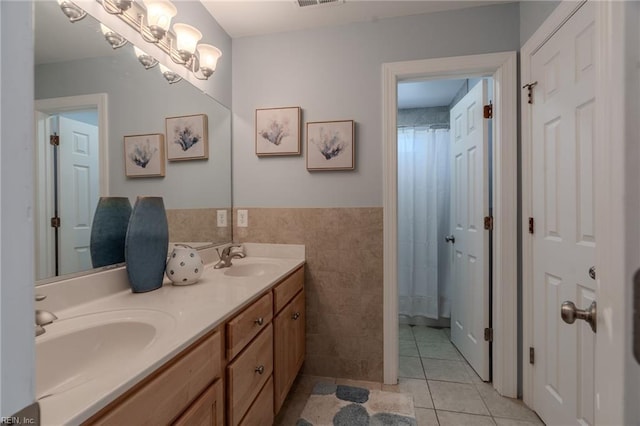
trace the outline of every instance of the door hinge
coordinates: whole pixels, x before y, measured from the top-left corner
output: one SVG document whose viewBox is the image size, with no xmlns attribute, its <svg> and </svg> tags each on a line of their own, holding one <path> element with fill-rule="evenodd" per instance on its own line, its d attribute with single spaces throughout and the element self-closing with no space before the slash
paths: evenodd
<svg viewBox="0 0 640 426">
<path fill-rule="evenodd" d="M 535 362 L 535 351 L 533 347 L 530 347 L 529 350 L 529 363 L 533 365 Z"/>
<path fill-rule="evenodd" d="M 488 105 L 484 105 L 483 112 L 483 116 L 485 119 L 489 119 L 493 118 L 493 106 L 491 100 L 490 103 Z"/>
<path fill-rule="evenodd" d="M 523 85 L 523 89 L 528 89 L 528 102 L 529 104 L 533 104 L 533 88 L 539 83 L 537 81 Z"/>
<path fill-rule="evenodd" d="M 534 218 L 530 217 L 529 216 L 528 223 L 528 230 L 530 234 L 534 234 L 535 225 L 534 224 Z"/>
<path fill-rule="evenodd" d="M 484 219 L 484 229 L 487 230 L 493 230 L 493 217 L 491 216 L 485 216 Z"/>
<path fill-rule="evenodd" d="M 61 222 L 60 217 L 55 216 L 57 217 L 51 217 L 51 227 L 55 228 L 59 228 L 61 224 Z"/>
<path fill-rule="evenodd" d="M 51 145 L 55 146 L 59 146 L 60 142 L 59 134 L 58 136 L 55 132 L 54 134 L 50 135 L 49 141 Z"/>
<path fill-rule="evenodd" d="M 492 342 L 493 340 L 493 329 L 491 328 L 485 328 L 484 331 L 484 340 L 488 342 Z"/>
</svg>

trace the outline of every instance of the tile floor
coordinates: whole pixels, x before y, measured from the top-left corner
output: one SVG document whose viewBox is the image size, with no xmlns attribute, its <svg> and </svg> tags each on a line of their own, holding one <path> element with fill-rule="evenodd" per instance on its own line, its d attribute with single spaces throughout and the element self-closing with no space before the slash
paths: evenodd
<svg viewBox="0 0 640 426">
<path fill-rule="evenodd" d="M 399 338 L 400 342 L 399 385 L 383 385 L 379 383 L 300 375 L 296 380 L 275 422 L 276 426 L 295 426 L 315 383 L 321 381 L 413 394 L 418 426 L 440 425 L 445 426 L 461 425 L 468 426 L 476 425 L 521 426 L 543 424 L 534 412 L 527 408 L 521 401 L 500 396 L 490 384 L 483 383 L 449 340 L 448 329 L 437 329 L 429 327 L 400 325 Z"/>
</svg>

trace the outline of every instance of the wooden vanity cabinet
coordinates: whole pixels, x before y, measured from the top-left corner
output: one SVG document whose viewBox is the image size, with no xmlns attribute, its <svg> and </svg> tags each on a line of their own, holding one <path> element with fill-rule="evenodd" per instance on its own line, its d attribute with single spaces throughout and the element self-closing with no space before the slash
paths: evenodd
<svg viewBox="0 0 640 426">
<path fill-rule="evenodd" d="M 306 335 L 305 328 L 306 317 L 305 312 L 305 295 L 303 287 L 304 273 L 304 268 L 300 268 L 280 284 L 274 288 L 274 304 L 275 314 L 273 322 L 274 326 L 274 413 L 278 413 L 303 363 L 305 355 L 305 339 Z"/>
<path fill-rule="evenodd" d="M 199 424 L 216 425 L 223 425 L 223 407 L 220 390 L 222 389 L 222 340 L 220 331 L 214 331 L 191 346 L 146 379 L 121 396 L 87 421 L 85 424 L 96 425 L 123 425 L 127 424 L 144 425 L 167 425 L 177 421 L 180 425 L 183 417 L 204 419 L 208 415 L 212 422 Z M 212 410 L 203 414 L 205 404 Z"/>
<path fill-rule="evenodd" d="M 305 355 L 305 318 L 304 267 L 300 267 L 262 295 L 219 328 L 209 333 L 89 419 L 87 425 L 126 425 L 224 426 L 270 426 L 281 407 L 302 365 Z"/>
<path fill-rule="evenodd" d="M 304 278 L 304 267 L 300 267 L 227 323 L 227 352 L 229 356 L 227 370 L 227 417 L 229 426 L 272 426 L 276 414 L 280 409 L 304 360 L 305 352 L 305 303 L 303 286 Z M 264 311 L 268 305 L 269 312 Z"/>
</svg>

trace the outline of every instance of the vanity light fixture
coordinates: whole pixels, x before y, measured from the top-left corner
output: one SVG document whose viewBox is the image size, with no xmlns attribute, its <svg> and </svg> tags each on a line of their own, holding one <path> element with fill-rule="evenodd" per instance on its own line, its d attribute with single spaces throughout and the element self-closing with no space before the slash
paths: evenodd
<svg viewBox="0 0 640 426">
<path fill-rule="evenodd" d="M 173 84 L 178 82 L 182 80 L 182 77 L 181 77 L 176 73 L 172 71 L 167 67 L 161 64 L 159 64 L 160 70 L 165 78 L 169 83 L 169 84 Z"/>
<path fill-rule="evenodd" d="M 102 0 L 102 4 L 105 10 L 106 11 L 111 14 L 121 14 L 130 8 L 132 4 L 132 0 Z"/>
<path fill-rule="evenodd" d="M 135 54 L 139 61 L 144 67 L 145 69 L 149 69 L 154 67 L 158 65 L 158 61 L 152 56 L 147 54 L 136 46 L 134 46 L 134 50 Z"/>
<path fill-rule="evenodd" d="M 190 25 L 182 23 L 173 24 L 173 31 L 170 31 L 171 21 L 177 14 L 177 7 L 168 0 L 142 0 L 144 7 L 134 0 L 95 0 L 102 5 L 106 12 L 117 17 L 139 33 L 144 40 L 154 44 L 172 59 L 174 63 L 181 65 L 191 72 L 196 79 L 206 80 L 214 73 L 219 59 L 222 55 L 221 51 L 214 46 L 207 44 L 198 44 L 203 35 L 198 29 Z M 57 0 L 62 10 L 72 23 L 86 17 L 86 12 L 69 0 Z M 112 48 L 116 49 L 126 44 L 127 40 L 119 34 L 105 26 L 101 25 L 102 32 Z M 154 67 L 158 62 L 153 56 L 147 54 L 140 49 L 136 49 L 136 56 L 146 69 Z M 183 78 L 166 67 L 162 67 L 162 72 L 169 83 L 176 83 Z"/>
<path fill-rule="evenodd" d="M 58 3 L 62 11 L 69 19 L 73 23 L 78 21 L 84 18 L 88 14 L 84 10 L 76 5 L 72 1 L 64 0 L 58 0 Z"/>
<path fill-rule="evenodd" d="M 102 33 L 107 41 L 113 49 L 119 48 L 125 45 L 127 41 L 124 37 L 110 29 L 110 28 L 101 23 L 100 25 Z"/>
<path fill-rule="evenodd" d="M 143 16 L 140 17 L 140 32 L 144 39 L 149 42 L 156 43 L 160 41 L 166 34 L 170 27 L 171 20 L 177 13 L 177 9 L 169 0 L 142 0 L 146 8 L 147 28 L 152 36 L 151 38 L 146 35 L 143 26 Z"/>
</svg>

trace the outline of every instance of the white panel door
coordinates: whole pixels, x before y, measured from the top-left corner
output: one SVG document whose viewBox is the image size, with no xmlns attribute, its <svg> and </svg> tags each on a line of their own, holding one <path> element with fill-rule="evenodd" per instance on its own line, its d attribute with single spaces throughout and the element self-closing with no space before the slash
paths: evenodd
<svg viewBox="0 0 640 426">
<path fill-rule="evenodd" d="M 572 300 L 580 309 L 587 309 L 596 296 L 595 281 L 589 275 L 589 270 L 595 263 L 596 236 L 594 222 L 593 148 L 595 125 L 595 42 L 594 5 L 588 1 L 532 56 L 531 69 L 532 81 L 536 81 L 532 108 L 532 190 L 535 227 L 533 238 L 533 297 L 535 362 L 534 367 L 534 407 L 544 422 L 551 425 L 594 424 L 594 380 L 595 334 L 586 322 L 580 320 L 571 325 L 563 322 L 560 315 L 561 303 Z"/>
<path fill-rule="evenodd" d="M 482 80 L 462 99 L 450 111 L 451 133 L 451 205 L 450 210 L 454 241 L 453 246 L 451 333 L 451 340 L 483 380 L 489 380 L 490 371 L 489 342 L 484 340 L 484 329 L 489 327 L 489 231 L 484 230 L 484 217 L 489 215 L 488 176 L 488 120 L 483 119 L 483 107 L 487 100 L 487 80 Z"/>
<path fill-rule="evenodd" d="M 60 116 L 59 121 L 60 144 L 59 151 L 59 216 L 61 220 L 61 225 L 59 231 L 59 274 L 68 274 L 92 268 L 89 248 L 91 225 L 99 196 L 98 127 Z"/>
</svg>

